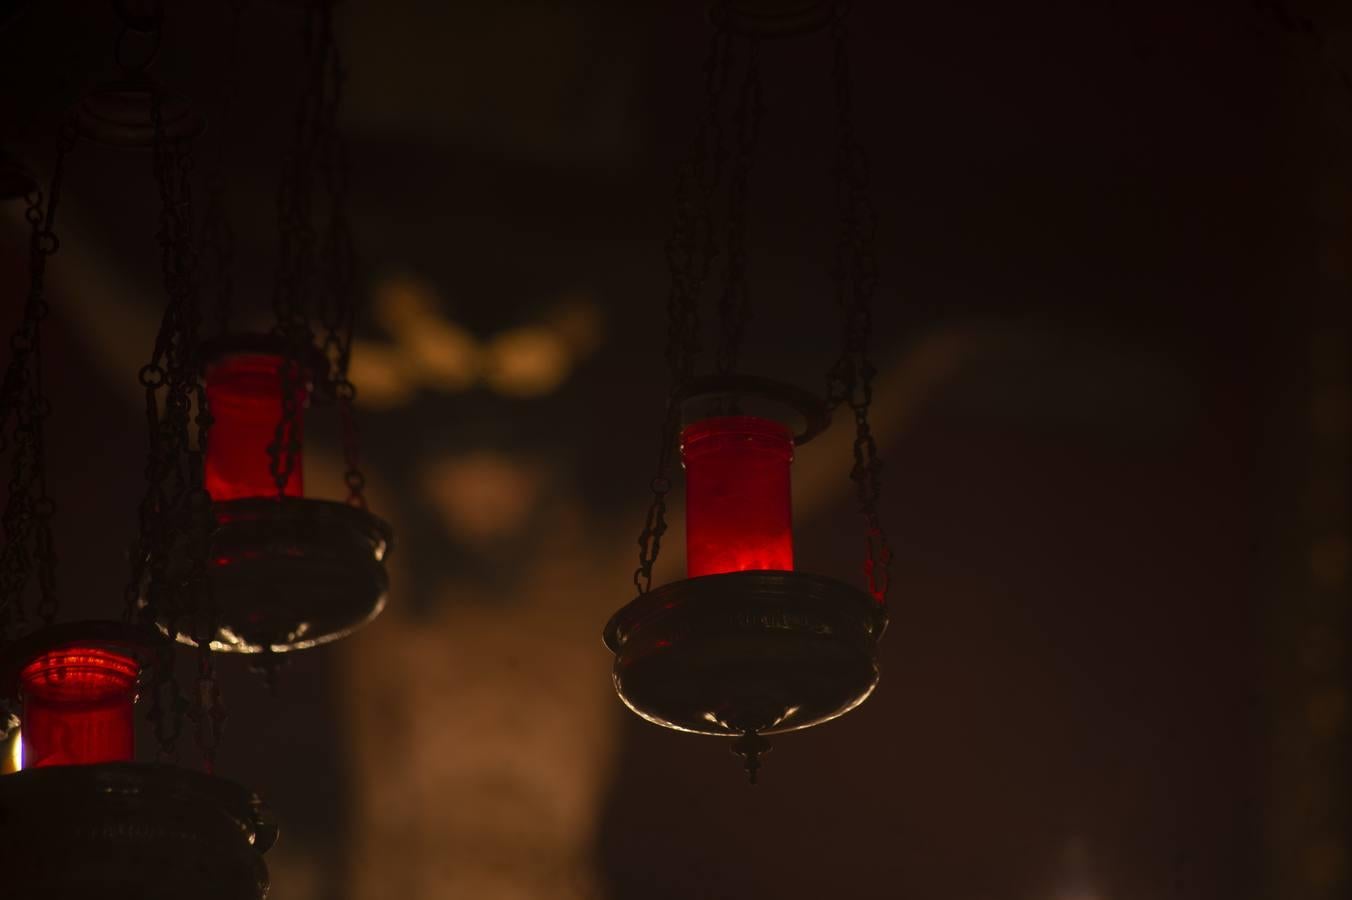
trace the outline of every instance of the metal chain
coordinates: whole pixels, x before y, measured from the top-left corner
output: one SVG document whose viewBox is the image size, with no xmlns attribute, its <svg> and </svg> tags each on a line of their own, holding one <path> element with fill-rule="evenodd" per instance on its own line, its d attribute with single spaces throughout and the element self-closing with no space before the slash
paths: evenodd
<svg viewBox="0 0 1352 900">
<path fill-rule="evenodd" d="M 723 375 L 735 370 L 745 329 L 750 317 L 750 297 L 746 271 L 746 227 L 749 181 L 753 158 L 763 116 L 763 103 L 758 61 L 758 40 L 749 37 L 746 70 L 734 112 L 735 150 L 730 174 L 728 220 L 727 251 L 719 308 L 721 331 L 715 359 L 717 371 Z"/>
<path fill-rule="evenodd" d="M 864 570 L 870 592 L 879 604 L 885 605 L 889 587 L 892 552 L 878 512 L 882 464 L 868 419 L 876 370 L 868 355 L 872 329 L 872 303 L 878 281 L 876 242 L 876 215 L 870 198 L 868 160 L 853 128 L 851 83 L 844 9 L 838 9 L 833 26 L 833 75 L 839 140 L 835 163 L 836 190 L 841 219 L 832 272 L 842 325 L 842 353 L 828 373 L 827 404 L 832 409 L 844 403 L 853 411 L 856 427 L 851 478 L 855 484 L 858 507 L 866 522 L 866 549 Z"/>
<path fill-rule="evenodd" d="M 315 5 L 310 3 L 307 7 L 302 34 L 303 57 L 307 62 L 301 96 L 293 116 L 293 143 L 284 161 L 277 199 L 279 234 L 278 266 L 273 301 L 276 333 L 289 337 L 303 332 L 309 340 L 309 328 L 306 316 L 308 291 L 312 288 L 315 262 L 315 235 L 312 225 L 312 170 L 314 166 L 316 126 L 322 94 L 323 64 L 316 59 L 323 49 Z"/>
<path fill-rule="evenodd" d="M 281 498 L 303 451 L 300 440 L 301 394 L 304 375 L 300 362 L 314 341 L 307 315 L 310 295 L 315 292 L 317 256 L 313 214 L 313 177 L 324 95 L 325 63 L 323 57 L 327 50 L 320 7 L 327 7 L 329 0 L 317 0 L 307 5 L 302 36 L 305 66 L 301 96 L 293 117 L 293 144 L 285 160 L 278 192 L 279 253 L 273 303 L 275 320 L 274 330 L 288 345 L 287 359 L 279 370 L 282 414 L 268 448 L 270 472 Z"/>
<path fill-rule="evenodd" d="M 228 168 L 228 144 L 232 130 L 230 126 L 236 95 L 238 91 L 241 23 L 247 0 L 228 0 L 230 16 L 227 57 L 222 81 L 219 137 L 216 144 L 216 155 L 207 178 L 207 201 L 201 229 L 201 252 L 204 262 L 209 262 L 210 279 L 215 284 L 215 309 L 217 330 L 221 335 L 229 332 L 233 303 L 236 238 L 228 212 L 225 197 L 225 174 Z"/>
<path fill-rule="evenodd" d="M 191 140 L 170 141 L 163 133 L 160 95 L 151 99 L 154 123 L 153 174 L 160 194 L 161 208 L 157 240 L 161 248 L 161 269 L 168 299 L 149 363 L 140 370 L 149 440 L 146 469 L 147 487 L 139 509 L 140 532 L 132 551 L 131 575 L 126 592 L 125 618 L 163 624 L 171 634 L 189 633 L 197 642 L 197 689 L 191 702 L 183 698 L 169 650 L 152 670 L 150 717 L 161 745 L 161 760 L 174 761 L 185 714 L 193 719 L 206 770 L 212 770 L 225 718 L 210 645 L 216 629 L 216 607 L 208 568 L 215 518 L 204 480 L 204 458 L 213 422 L 200 372 L 199 336 L 202 323 L 193 228 L 191 182 L 194 161 Z"/>
<path fill-rule="evenodd" d="M 315 79 L 320 92 L 316 102 L 315 134 L 316 170 L 326 190 L 329 219 L 320 248 L 321 274 L 316 284 L 318 314 L 324 330 L 323 348 L 335 371 L 345 366 L 354 309 L 352 293 L 355 264 L 355 253 L 346 210 L 349 185 L 349 172 L 346 146 L 339 131 L 337 118 L 347 77 L 335 36 L 331 1 L 319 0 L 316 14 L 321 48 L 315 62 L 322 70 Z"/>
<path fill-rule="evenodd" d="M 35 189 L 27 195 L 25 217 L 30 227 L 29 254 L 30 283 L 22 320 L 10 340 L 11 355 L 0 390 L 0 452 L 10 448 L 12 422 L 12 472 L 0 525 L 4 535 L 4 546 L 0 553 L 0 642 L 10 637 L 11 625 L 27 622 L 23 599 L 35 563 L 38 570 L 39 595 L 38 616 L 49 625 L 59 611 L 55 580 L 55 548 L 50 524 L 57 508 L 49 493 L 45 463 L 45 422 L 52 412 L 43 385 L 41 326 L 50 311 L 44 296 L 46 264 L 60 247 L 55 227 L 66 158 L 75 143 L 75 129 L 68 122 L 58 133 L 58 148 L 45 206 L 42 191 Z"/>
<path fill-rule="evenodd" d="M 337 125 L 346 74 L 334 31 L 333 0 L 314 0 L 307 8 L 305 30 L 306 86 L 297 109 L 295 144 L 289 169 L 284 175 L 279 204 L 282 241 L 276 309 L 278 332 L 287 337 L 294 354 L 281 373 L 283 415 L 269 448 L 271 472 L 281 496 L 302 451 L 300 436 L 301 379 L 306 375 L 298 360 L 314 341 L 304 307 L 295 299 L 312 296 L 323 331 L 322 351 L 330 369 L 322 374 L 332 388 L 336 402 L 345 464 L 344 479 L 350 505 L 365 509 L 365 478 L 360 465 L 360 435 L 355 412 L 356 389 L 348 377 L 357 298 L 356 255 L 347 210 L 350 177 L 346 146 Z M 321 178 L 328 221 L 321 230 L 314 227 L 318 214 L 313 178 Z M 316 233 L 322 233 L 322 242 L 315 246 Z"/>
<path fill-rule="evenodd" d="M 687 157 L 677 169 L 675 225 L 665 247 L 670 279 L 667 303 L 668 321 L 666 356 L 671 384 L 663 424 L 656 473 L 649 482 L 652 498 L 637 542 L 641 553 L 632 581 L 640 594 L 651 589 L 653 571 L 668 524 L 666 518 L 666 497 L 673 485 L 671 475 L 680 427 L 679 392 L 692 375 L 699 352 L 699 301 L 718 253 L 713 217 L 713 197 L 721 177 L 725 154 L 721 118 L 722 99 L 728 82 L 730 46 L 727 34 L 715 28 L 704 66 L 704 107 Z"/>
<path fill-rule="evenodd" d="M 320 26 L 327 53 L 320 56 L 326 63 L 323 83 L 325 92 L 318 123 L 319 170 L 327 192 L 329 219 L 320 250 L 319 312 L 324 329 L 323 350 L 330 366 L 328 375 L 335 393 L 345 465 L 344 480 L 348 490 L 347 503 L 365 510 L 365 478 L 360 466 L 360 435 L 355 412 L 356 389 L 348 376 L 358 296 L 356 251 L 347 211 L 350 186 L 350 171 L 346 143 L 338 126 L 338 116 L 347 76 L 334 30 L 332 1 L 323 0 L 320 10 Z"/>
</svg>

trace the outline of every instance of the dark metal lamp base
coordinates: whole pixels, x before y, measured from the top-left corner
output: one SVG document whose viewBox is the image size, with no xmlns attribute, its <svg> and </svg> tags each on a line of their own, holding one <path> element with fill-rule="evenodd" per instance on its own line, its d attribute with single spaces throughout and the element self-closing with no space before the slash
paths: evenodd
<svg viewBox="0 0 1352 900">
<path fill-rule="evenodd" d="M 0 777 L 0 846 L 3 850 L 3 894 L 17 898 L 97 896 L 109 900 L 262 900 L 270 882 L 262 856 L 275 842 L 278 828 L 263 804 L 242 786 L 215 777 L 170 766 L 116 763 L 31 769 Z"/>
<path fill-rule="evenodd" d="M 384 607 L 389 580 L 383 562 L 393 536 L 388 525 L 372 514 L 340 502 L 297 498 L 249 498 L 213 504 L 219 525 L 213 539 L 211 573 L 220 623 L 212 649 L 237 653 L 285 652 L 308 648 L 343 637 L 376 617 Z M 191 644 L 191 636 L 179 635 L 179 640 Z"/>
<path fill-rule="evenodd" d="M 733 750 L 744 756 L 752 775 L 768 745 L 761 736 L 801 729 L 831 720 L 858 706 L 871 694 L 878 681 L 876 644 L 886 625 L 886 613 L 864 592 L 823 576 L 787 571 L 748 571 L 700 577 L 674 582 L 640 596 L 613 616 L 605 631 L 606 644 L 616 656 L 613 675 L 619 697 L 639 716 L 660 726 L 699 734 L 740 738 Z"/>
</svg>

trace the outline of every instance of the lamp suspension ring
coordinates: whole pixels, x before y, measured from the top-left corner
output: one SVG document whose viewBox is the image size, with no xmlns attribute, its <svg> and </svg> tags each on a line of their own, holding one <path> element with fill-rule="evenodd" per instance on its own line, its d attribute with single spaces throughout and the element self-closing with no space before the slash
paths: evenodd
<svg viewBox="0 0 1352 900">
<path fill-rule="evenodd" d="M 221 335 L 200 341 L 200 355 L 204 368 L 203 375 L 213 365 L 229 357 L 239 355 L 262 355 L 294 360 L 308 376 L 321 399 L 328 399 L 335 390 L 328 376 L 329 362 L 321 350 L 309 342 L 299 342 L 287 336 L 273 332 L 241 332 Z"/>
<path fill-rule="evenodd" d="M 6 645 L 0 659 L 0 694 L 10 697 L 16 695 L 19 673 L 31 660 L 45 653 L 73 647 L 104 649 L 132 656 L 147 665 L 154 661 L 154 657 L 169 646 L 163 636 L 147 627 L 127 622 L 107 620 L 92 620 L 57 623 L 46 626 Z"/>
<path fill-rule="evenodd" d="M 715 415 L 750 414 L 778 420 L 793 419 L 794 443 L 800 446 L 812 440 L 829 426 L 831 418 L 829 407 L 821 398 L 809 391 L 792 384 L 760 376 L 728 373 L 699 376 L 688 379 L 675 393 L 675 402 L 681 407 L 684 420 L 690 421 Z"/>
<path fill-rule="evenodd" d="M 75 112 L 76 125 L 81 135 L 96 143 L 128 149 L 152 150 L 156 142 L 155 110 L 158 103 L 160 122 L 159 127 L 161 139 L 170 143 L 192 140 L 200 136 L 207 128 L 206 118 L 192 107 L 183 97 L 163 92 L 156 82 L 143 72 L 129 72 L 121 78 L 99 84 L 83 97 Z"/>
</svg>

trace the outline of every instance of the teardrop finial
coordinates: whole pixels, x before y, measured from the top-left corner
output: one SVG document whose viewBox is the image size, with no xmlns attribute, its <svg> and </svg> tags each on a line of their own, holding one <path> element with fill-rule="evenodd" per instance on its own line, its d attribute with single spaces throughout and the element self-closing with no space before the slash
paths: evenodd
<svg viewBox="0 0 1352 900">
<path fill-rule="evenodd" d="M 761 766 L 761 757 L 772 749 L 770 741 L 755 731 L 749 731 L 732 743 L 731 749 L 734 754 L 743 758 L 746 771 L 751 785 L 757 784 L 757 773 Z"/>
</svg>

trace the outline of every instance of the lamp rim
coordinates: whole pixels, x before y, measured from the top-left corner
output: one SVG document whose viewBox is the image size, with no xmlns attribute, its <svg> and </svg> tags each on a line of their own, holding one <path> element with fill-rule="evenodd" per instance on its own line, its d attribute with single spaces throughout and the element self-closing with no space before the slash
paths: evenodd
<svg viewBox="0 0 1352 900">
<path fill-rule="evenodd" d="M 305 342 L 301 353 L 297 354 L 298 343 L 284 335 L 268 332 L 235 332 L 221 335 L 203 340 L 200 345 L 203 375 L 213 366 L 232 356 L 255 355 L 266 355 L 294 359 L 310 371 L 311 377 L 319 381 L 326 381 L 329 363 L 321 350 L 311 342 Z"/>
<path fill-rule="evenodd" d="M 721 395 L 742 394 L 758 397 L 782 405 L 802 417 L 802 429 L 792 436 L 796 447 L 805 444 L 820 434 L 831 424 L 831 412 L 824 400 L 810 391 L 793 384 L 762 376 L 738 374 L 711 374 L 687 379 L 676 391 L 672 400 L 680 407 L 697 400 Z"/>
<path fill-rule="evenodd" d="M 165 637 L 148 627 L 121 621 L 87 620 L 49 625 L 16 640 L 0 653 L 0 696 L 11 699 L 18 697 L 21 671 L 30 663 L 46 653 L 80 647 L 108 650 L 130 656 L 143 668 L 155 655 L 171 646 Z"/>
</svg>

